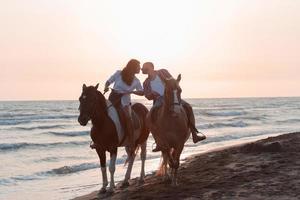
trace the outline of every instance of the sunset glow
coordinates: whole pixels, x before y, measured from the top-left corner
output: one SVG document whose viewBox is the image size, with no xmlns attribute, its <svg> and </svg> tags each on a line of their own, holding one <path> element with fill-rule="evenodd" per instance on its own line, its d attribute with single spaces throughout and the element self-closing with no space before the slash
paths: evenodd
<svg viewBox="0 0 300 200">
<path fill-rule="evenodd" d="M 45 1 L 37 0 L 5 0 L 0 2 L 0 43 L 1 91 L 0 100 L 22 100 L 77 99 L 81 91 L 82 83 L 93 84 L 99 83 L 102 89 L 106 80 L 115 70 L 123 68 L 129 59 L 135 58 L 143 62 L 152 61 L 157 68 L 166 68 L 175 76 L 182 73 L 182 80 L 183 96 L 196 98 L 219 97 L 283 96 L 299 96 L 300 50 L 300 1 L 287 0 L 261 1 L 257 0 L 251 1 L 202 1 L 198 0 L 176 1 L 167 0 L 161 1 L 132 0 L 128 1 L 104 0 L 81 1 L 77 0 L 62 1 L 58 0 Z M 140 81 L 144 80 L 147 76 L 139 75 Z"/>
</svg>

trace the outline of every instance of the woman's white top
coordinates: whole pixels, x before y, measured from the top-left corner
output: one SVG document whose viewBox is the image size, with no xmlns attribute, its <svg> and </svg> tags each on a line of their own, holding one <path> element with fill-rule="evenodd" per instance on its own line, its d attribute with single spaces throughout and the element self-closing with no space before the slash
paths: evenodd
<svg viewBox="0 0 300 200">
<path fill-rule="evenodd" d="M 127 85 L 122 79 L 121 72 L 122 71 L 118 70 L 107 80 L 110 84 L 114 83 L 113 89 L 117 91 L 116 92 L 120 93 L 124 93 L 131 92 L 135 90 L 139 91 L 143 91 L 143 88 L 139 80 L 135 77 L 131 85 Z M 130 94 L 127 94 L 122 96 L 121 101 L 122 106 L 125 106 L 130 105 L 131 101 L 131 97 Z"/>
<path fill-rule="evenodd" d="M 164 92 L 165 88 L 164 84 L 159 76 L 160 75 L 156 75 L 155 79 L 150 81 L 150 83 L 152 91 L 154 91 L 160 95 L 160 96 L 164 96 Z"/>
</svg>

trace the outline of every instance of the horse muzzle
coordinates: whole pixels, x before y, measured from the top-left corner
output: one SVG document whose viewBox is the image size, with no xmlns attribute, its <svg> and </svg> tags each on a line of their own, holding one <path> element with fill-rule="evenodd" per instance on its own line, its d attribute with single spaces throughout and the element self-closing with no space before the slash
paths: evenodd
<svg viewBox="0 0 300 200">
<path fill-rule="evenodd" d="M 86 116 L 79 115 L 81 116 L 78 117 L 78 121 L 81 126 L 86 126 L 89 120 L 90 119 Z"/>
</svg>

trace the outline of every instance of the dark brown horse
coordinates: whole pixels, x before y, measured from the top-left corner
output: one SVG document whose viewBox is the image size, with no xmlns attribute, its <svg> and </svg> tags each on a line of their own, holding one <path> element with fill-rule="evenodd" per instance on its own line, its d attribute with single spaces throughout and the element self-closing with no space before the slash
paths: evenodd
<svg viewBox="0 0 300 200">
<path fill-rule="evenodd" d="M 108 191 L 113 192 L 115 185 L 114 181 L 115 163 L 117 155 L 117 147 L 124 146 L 128 156 L 127 160 L 128 162 L 128 166 L 123 186 L 129 185 L 128 181 L 130 177 L 135 155 L 129 154 L 128 141 L 123 139 L 125 136 L 123 131 L 121 128 L 117 113 L 113 105 L 107 100 L 101 92 L 97 90 L 98 86 L 99 85 L 87 87 L 84 83 L 82 93 L 79 99 L 80 103 L 79 110 L 80 110 L 80 114 L 78 118 L 79 125 L 85 126 L 91 119 L 92 125 L 90 134 L 93 141 L 96 145 L 96 151 L 99 156 L 102 174 L 103 186 L 99 192 L 102 193 L 106 192 L 106 188 L 108 184 L 106 169 L 106 151 L 110 152 L 110 162 L 109 169 L 111 177 L 110 186 Z M 140 177 L 140 181 L 143 182 L 145 174 L 144 167 L 146 156 L 146 141 L 149 134 L 149 130 L 146 126 L 145 122 L 148 111 L 146 107 L 139 103 L 135 103 L 132 107 L 133 112 L 135 112 L 137 116 L 139 125 L 134 133 L 135 141 L 135 149 L 141 146 L 141 158 L 142 164 Z"/>
<path fill-rule="evenodd" d="M 181 152 L 182 152 L 184 145 L 190 135 L 190 130 L 188 124 L 188 118 L 184 108 L 181 103 L 181 89 L 179 83 L 182 75 L 179 75 L 177 79 L 170 79 L 166 80 L 165 85 L 165 89 L 163 105 L 159 109 L 157 112 L 157 118 L 155 124 L 151 124 L 150 113 L 147 117 L 147 122 L 153 136 L 157 144 L 161 147 L 162 151 L 162 155 L 163 159 L 159 174 L 166 175 L 166 178 L 169 179 L 167 168 L 168 164 L 171 169 L 171 175 L 172 185 L 177 186 L 177 172 L 179 165 Z"/>
</svg>

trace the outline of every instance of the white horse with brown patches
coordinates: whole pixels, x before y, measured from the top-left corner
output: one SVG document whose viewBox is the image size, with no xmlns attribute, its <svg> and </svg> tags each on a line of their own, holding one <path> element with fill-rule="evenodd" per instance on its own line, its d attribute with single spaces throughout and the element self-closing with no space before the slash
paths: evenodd
<svg viewBox="0 0 300 200">
<path fill-rule="evenodd" d="M 103 185 L 99 192 L 104 194 L 107 190 L 108 182 L 106 168 L 106 151 L 110 153 L 110 163 L 109 167 L 110 175 L 110 186 L 108 191 L 113 192 L 115 187 L 114 176 L 115 168 L 115 164 L 117 156 L 117 148 L 124 145 L 128 156 L 127 160 L 128 162 L 128 166 L 123 184 L 124 187 L 128 186 L 133 164 L 135 158 L 135 154 L 129 154 L 129 141 L 125 139 L 124 131 L 122 131 L 116 110 L 110 101 L 106 100 L 103 94 L 97 90 L 98 86 L 99 85 L 87 87 L 84 83 L 80 99 L 79 97 L 80 104 L 79 108 L 80 114 L 78 118 L 79 125 L 85 126 L 91 119 L 92 125 L 90 134 L 93 142 L 94 142 L 96 151 L 99 157 L 100 161 L 103 183 Z M 145 172 L 144 168 L 146 157 L 146 144 L 149 133 L 149 129 L 146 126 L 146 116 L 148 112 L 147 108 L 143 104 L 137 103 L 132 106 L 132 110 L 136 115 L 138 119 L 138 127 L 134 130 L 135 146 L 136 150 L 139 146 L 141 149 L 141 158 L 142 164 L 141 168 L 140 183 L 144 182 Z"/>
</svg>

